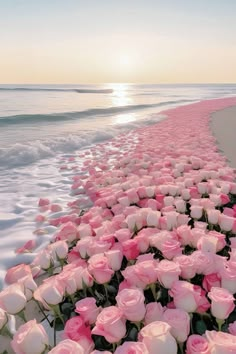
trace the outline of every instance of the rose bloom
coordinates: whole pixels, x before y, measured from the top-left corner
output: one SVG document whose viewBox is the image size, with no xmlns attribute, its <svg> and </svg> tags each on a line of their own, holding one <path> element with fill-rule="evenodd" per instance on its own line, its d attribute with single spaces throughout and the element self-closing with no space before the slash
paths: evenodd
<svg viewBox="0 0 236 354">
<path fill-rule="evenodd" d="M 178 264 L 172 261 L 165 260 L 161 260 L 158 265 L 157 268 L 158 279 L 163 286 L 168 289 L 170 289 L 175 281 L 179 279 L 179 275 L 181 274 L 181 270 Z"/>
<path fill-rule="evenodd" d="M 5 325 L 8 321 L 7 313 L 2 309 L 0 307 L 0 332 L 1 330 Z"/>
<path fill-rule="evenodd" d="M 67 241 L 61 240 L 63 241 L 58 241 L 53 243 L 48 246 L 48 248 L 52 253 L 53 259 L 56 260 L 65 259 L 67 257 L 68 251 L 68 246 L 66 242 Z"/>
<path fill-rule="evenodd" d="M 236 353 L 236 337 L 233 335 L 219 331 L 206 331 L 205 334 L 206 338 L 208 341 L 211 349 L 210 353 L 213 354 L 232 354 Z"/>
<path fill-rule="evenodd" d="M 197 309 L 199 304 L 200 298 L 199 294 L 195 292 L 195 289 L 193 284 L 189 283 L 186 281 L 175 281 L 172 286 L 170 291 L 169 292 L 170 296 L 173 297 L 174 303 L 176 307 L 177 308 L 185 310 L 187 312 L 195 312 Z"/>
<path fill-rule="evenodd" d="M 167 309 L 164 313 L 162 317 L 162 321 L 167 322 L 171 327 L 170 332 L 178 342 L 184 342 L 186 341 L 190 331 L 190 318 L 189 314 L 185 311 L 180 309 Z"/>
<path fill-rule="evenodd" d="M 209 274 L 204 276 L 202 284 L 203 288 L 208 292 L 210 291 L 212 287 L 221 287 L 221 279 L 217 273 L 212 273 L 214 274 Z"/>
<path fill-rule="evenodd" d="M 221 281 L 221 287 L 226 289 L 232 293 L 233 294 L 235 294 L 236 292 L 236 276 L 235 267 L 229 262 L 227 262 L 222 268 L 219 272 L 220 273 Z"/>
<path fill-rule="evenodd" d="M 177 354 L 177 346 L 176 342 L 174 338 L 170 333 L 170 329 L 171 329 L 170 325 L 164 322 L 159 321 L 155 321 L 142 328 L 139 334 L 139 340 L 146 345 L 149 354 L 167 354 L 165 353 L 173 354 Z"/>
<path fill-rule="evenodd" d="M 137 277 L 141 283 L 142 282 L 144 285 L 145 288 L 146 286 L 156 282 L 157 280 L 157 272 L 156 268 L 157 264 L 158 264 L 156 260 L 147 260 L 145 261 L 139 262 L 134 265 L 134 269 L 135 277 Z M 138 286 L 139 282 L 135 283 L 133 280 L 131 283 Z"/>
<path fill-rule="evenodd" d="M 38 287 L 34 293 L 34 297 L 37 301 L 41 302 L 46 309 L 50 309 L 50 306 L 53 306 L 58 304 L 63 300 L 64 294 L 64 286 L 58 281 L 56 277 L 53 277 L 46 279 L 43 284 Z"/>
<path fill-rule="evenodd" d="M 28 275 L 31 275 L 31 269 L 29 265 L 23 264 L 19 264 L 19 265 L 12 267 L 7 270 L 5 278 L 5 282 L 9 284 L 12 284 L 16 282 L 20 279 Z"/>
<path fill-rule="evenodd" d="M 123 289 L 116 297 L 117 305 L 123 312 L 126 319 L 133 322 L 137 322 L 142 321 L 144 317 L 146 312 L 145 303 L 144 305 L 145 298 L 142 290 L 138 289 Z"/>
<path fill-rule="evenodd" d="M 86 353 L 90 353 L 93 349 L 94 347 L 94 343 L 91 337 L 91 331 L 90 326 L 87 326 L 84 322 L 81 316 L 75 316 L 70 319 L 66 322 L 64 330 L 64 337 L 75 341 L 81 345 L 85 351 Z"/>
<path fill-rule="evenodd" d="M 88 297 L 76 302 L 75 307 L 76 307 L 75 312 L 79 313 L 85 323 L 87 323 L 91 324 L 95 323 L 98 315 L 100 311 L 100 309 L 96 304 L 96 299 L 92 297 Z"/>
<path fill-rule="evenodd" d="M 196 274 L 196 268 L 195 263 L 191 257 L 186 255 L 182 255 L 174 258 L 174 260 L 179 266 L 181 270 L 181 277 L 185 279 L 189 279 L 193 278 Z"/>
<path fill-rule="evenodd" d="M 180 242 L 176 241 L 178 240 L 170 239 L 172 240 L 167 240 L 161 245 L 160 249 L 164 257 L 170 260 L 174 258 L 174 257 L 182 254 L 182 249 L 180 246 Z"/>
<path fill-rule="evenodd" d="M 121 310 L 115 306 L 110 306 L 105 308 L 104 308 L 98 316 L 97 319 L 95 327 L 92 330 L 92 334 L 103 336 L 104 336 L 106 340 L 110 343 L 116 343 L 120 341 L 126 334 L 126 328 L 124 316 L 122 310 Z"/>
<path fill-rule="evenodd" d="M 180 226 L 176 229 L 176 230 L 178 238 L 183 246 L 190 244 L 190 241 L 192 237 L 191 230 L 190 226 L 184 225 Z"/>
<path fill-rule="evenodd" d="M 35 319 L 34 319 L 20 326 L 14 336 L 13 340 L 11 341 L 11 345 L 13 349 L 16 354 L 32 354 L 32 349 L 34 354 L 40 354 L 44 352 L 49 344 L 48 337 L 42 325 L 37 323 Z"/>
<path fill-rule="evenodd" d="M 236 335 L 236 321 L 234 321 L 234 322 L 229 324 L 228 329 L 229 333 L 233 335 Z"/>
<path fill-rule="evenodd" d="M 23 288 L 21 284 L 16 283 L 9 286 L 2 291 L 0 293 L 0 307 L 7 312 L 13 315 L 18 313 L 24 309 L 27 302 L 26 296 L 25 296 L 23 292 Z"/>
<path fill-rule="evenodd" d="M 89 266 L 88 267 L 88 271 L 92 274 L 94 278 L 97 283 L 102 284 L 109 282 L 114 273 L 114 271 L 110 268 L 109 263 L 107 257 L 106 257 L 101 254 L 97 254 L 99 255 L 93 255 L 88 261 Z"/>
<path fill-rule="evenodd" d="M 121 345 L 115 350 L 114 354 L 149 354 L 149 352 L 146 347 L 144 343 L 138 342 L 134 342 L 128 341 L 130 342 L 125 342 Z"/>
<path fill-rule="evenodd" d="M 61 341 L 59 344 L 50 351 L 49 350 L 48 354 L 84 354 L 86 353 L 83 347 L 78 343 L 72 340 L 68 339 Z M 31 354 L 32 354 L 32 347 L 31 349 Z"/>
<path fill-rule="evenodd" d="M 209 291 L 208 296 L 211 300 L 211 311 L 212 315 L 218 319 L 223 320 L 225 320 L 234 309 L 235 308 L 233 295 L 227 290 L 223 288 L 213 287 L 212 287 L 210 293 Z"/>
<path fill-rule="evenodd" d="M 208 342 L 203 336 L 197 335 L 190 335 L 188 338 L 186 346 L 186 354 L 211 354 L 211 352 L 210 347 Z"/>
<path fill-rule="evenodd" d="M 162 307 L 161 303 L 157 302 L 151 302 L 146 305 L 146 312 L 144 321 L 145 325 L 147 325 L 152 322 L 157 321 L 162 321 L 162 317 L 165 309 L 166 308 Z"/>
</svg>

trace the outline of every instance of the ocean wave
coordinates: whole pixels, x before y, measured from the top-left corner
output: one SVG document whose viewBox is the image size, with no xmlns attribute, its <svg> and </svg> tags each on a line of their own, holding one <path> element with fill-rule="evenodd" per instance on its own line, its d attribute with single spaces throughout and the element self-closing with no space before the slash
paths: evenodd
<svg viewBox="0 0 236 354">
<path fill-rule="evenodd" d="M 0 87 L 0 91 L 20 91 L 31 92 L 29 91 L 36 92 L 40 92 L 44 91 L 49 92 L 68 92 L 87 93 L 108 93 L 113 93 L 114 90 L 112 89 L 94 89 L 68 88 L 50 88 L 28 87 Z"/>
<path fill-rule="evenodd" d="M 29 165 L 43 159 L 51 158 L 61 154 L 70 153 L 113 138 L 119 134 L 127 132 L 134 129 L 156 123 L 165 117 L 164 115 L 153 114 L 142 120 L 114 126 L 106 127 L 106 130 L 88 131 L 82 131 L 77 134 L 66 134 L 49 139 L 32 141 L 25 143 L 17 143 L 9 147 L 0 148 L 0 170 L 1 170 Z"/>
<path fill-rule="evenodd" d="M 194 100 L 186 99 L 180 100 L 174 100 L 156 103 L 150 104 L 145 104 L 129 105 L 112 107 L 104 108 L 95 108 L 82 111 L 74 112 L 68 112 L 48 114 L 34 114 L 14 115 L 10 116 L 0 117 L 0 125 L 22 124 L 46 122 L 51 122 L 76 120 L 82 118 L 97 116 L 104 116 L 134 111 L 151 108 L 168 106 L 171 105 L 176 105 L 186 103 L 194 102 Z"/>
</svg>

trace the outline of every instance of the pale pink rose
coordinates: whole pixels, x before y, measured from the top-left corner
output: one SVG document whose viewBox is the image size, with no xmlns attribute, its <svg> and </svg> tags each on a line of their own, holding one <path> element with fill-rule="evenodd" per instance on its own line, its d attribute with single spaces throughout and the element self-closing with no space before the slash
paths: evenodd
<svg viewBox="0 0 236 354">
<path fill-rule="evenodd" d="M 97 254 L 99 255 L 93 255 L 88 261 L 89 267 L 88 265 L 88 270 L 94 278 L 97 283 L 102 284 L 109 282 L 114 273 L 114 271 L 110 268 L 109 263 L 107 257 L 106 257 L 101 254 Z"/>
<path fill-rule="evenodd" d="M 1 308 L 0 309 L 0 331 L 1 333 L 1 329 L 5 326 L 8 321 L 7 313 Z"/>
<path fill-rule="evenodd" d="M 209 274 L 204 276 L 202 284 L 203 288 L 208 292 L 210 291 L 212 287 L 221 287 L 221 280 L 220 276 L 216 273 L 212 273 L 214 274 Z"/>
<path fill-rule="evenodd" d="M 188 338 L 186 346 L 186 354 L 211 354 L 210 346 L 208 342 L 203 336 L 197 335 L 190 335 Z"/>
<path fill-rule="evenodd" d="M 92 276 L 88 271 L 88 269 L 83 267 L 84 266 L 78 266 L 71 270 L 75 279 L 78 291 L 84 289 L 84 287 L 92 287 L 94 282 L 94 280 Z"/>
<path fill-rule="evenodd" d="M 133 232 L 135 229 L 139 230 L 143 227 L 143 223 L 141 214 L 135 213 L 136 214 L 131 214 L 127 216 L 125 220 L 128 226 L 128 229 Z"/>
<path fill-rule="evenodd" d="M 235 219 L 234 217 L 230 217 L 226 215 L 222 214 L 219 217 L 219 225 L 221 229 L 221 230 L 226 231 L 227 231 L 227 232 L 232 230 L 234 223 Z"/>
<path fill-rule="evenodd" d="M 157 227 L 159 223 L 159 220 L 161 216 L 161 213 L 158 211 L 154 211 L 150 210 L 147 215 L 146 222 L 147 222 L 147 226 L 150 227 Z"/>
<path fill-rule="evenodd" d="M 83 347 L 78 343 L 72 340 L 68 339 L 61 341 L 58 345 L 48 352 L 48 354 L 84 354 L 86 353 Z"/>
<path fill-rule="evenodd" d="M 205 235 L 198 240 L 197 245 L 197 249 L 207 253 L 207 252 L 215 254 L 217 251 L 217 246 L 218 240 L 214 236 L 206 235 Z"/>
<path fill-rule="evenodd" d="M 207 209 L 207 214 L 208 222 L 213 225 L 214 225 L 218 224 L 219 220 L 219 217 L 221 213 L 219 210 L 213 209 Z"/>
<path fill-rule="evenodd" d="M 183 246 L 190 244 L 192 236 L 191 230 L 190 226 L 185 225 L 181 225 L 183 226 L 180 226 L 176 229 L 178 238 Z"/>
<path fill-rule="evenodd" d="M 16 283 L 9 286 L 2 291 L 0 293 L 0 307 L 4 310 L 10 314 L 16 314 L 23 310 L 24 309 L 27 302 L 26 296 L 24 295 L 23 291 L 23 287 L 20 283 Z"/>
<path fill-rule="evenodd" d="M 90 326 L 85 324 L 82 317 L 80 316 L 75 316 L 68 320 L 65 325 L 64 332 L 64 337 L 75 341 L 81 345 L 86 353 L 90 353 L 94 348 L 94 344 L 91 335 L 91 331 Z"/>
<path fill-rule="evenodd" d="M 126 241 L 131 238 L 132 234 L 130 230 L 128 229 L 121 229 L 119 230 L 118 230 L 114 233 L 115 237 L 119 242 L 123 242 Z"/>
<path fill-rule="evenodd" d="M 175 281 L 172 286 L 170 291 L 169 292 L 170 296 L 173 297 L 173 300 L 176 307 L 177 308 L 185 310 L 187 312 L 195 312 L 197 309 L 199 304 L 200 298 L 199 294 L 195 292 L 195 289 L 193 284 L 189 283 L 186 281 Z"/>
<path fill-rule="evenodd" d="M 68 246 L 66 242 L 66 241 L 61 240 L 63 241 L 58 241 L 53 243 L 49 245 L 48 249 L 52 252 L 52 256 L 55 261 L 66 258 L 68 253 Z"/>
<path fill-rule="evenodd" d="M 196 250 L 198 251 L 194 251 L 190 256 L 194 262 L 195 264 L 196 273 L 199 274 L 203 274 L 205 275 L 215 273 L 217 268 L 215 254 L 209 253 L 204 252 L 200 250 Z"/>
<path fill-rule="evenodd" d="M 32 266 L 36 267 L 38 266 L 43 270 L 47 270 L 53 265 L 53 261 L 52 256 L 49 250 L 45 249 L 39 252 L 38 252 L 32 263 Z"/>
<path fill-rule="evenodd" d="M 23 291 L 26 297 L 27 301 L 28 301 L 32 298 L 33 294 L 33 292 L 37 289 L 37 285 L 33 279 L 32 275 L 30 274 L 31 275 L 27 275 L 24 277 L 19 279 L 18 282 L 18 283 L 22 285 Z"/>
<path fill-rule="evenodd" d="M 144 282 L 142 278 L 140 279 L 136 272 L 138 264 L 136 266 L 136 264 L 133 266 L 128 266 L 121 272 L 124 278 L 126 283 L 123 282 L 119 285 L 123 284 L 121 285 L 123 286 L 118 288 L 121 289 L 127 285 L 127 287 L 132 288 L 137 287 L 143 289 L 145 289 L 147 285 L 145 277 Z M 149 274 L 148 275 L 149 277 Z"/>
<path fill-rule="evenodd" d="M 167 322 L 171 327 L 170 332 L 173 336 L 178 342 L 184 342 L 186 341 L 190 331 L 190 318 L 189 314 L 185 311 L 180 309 L 166 309 L 162 317 L 162 321 Z"/>
<path fill-rule="evenodd" d="M 89 249 L 91 242 L 92 244 L 93 238 L 92 236 L 87 236 L 89 237 L 84 237 L 83 239 L 78 241 L 76 245 L 75 250 L 79 252 L 79 253 L 82 258 L 86 258 L 89 254 Z"/>
<path fill-rule="evenodd" d="M 146 286 L 154 283 L 157 281 L 157 272 L 156 267 L 158 263 L 157 261 L 153 259 L 154 260 L 148 260 L 136 263 L 134 266 L 134 270 L 135 276 L 138 280 L 138 281 L 136 284 L 132 279 L 131 282 L 135 285 L 137 285 L 142 282 L 145 288 Z"/>
<path fill-rule="evenodd" d="M 65 293 L 70 295 L 74 294 L 77 290 L 77 286 L 76 279 L 75 279 L 73 271 L 72 271 L 68 269 L 68 271 L 65 267 L 62 272 L 57 275 L 56 274 L 56 279 L 60 282 L 64 289 L 64 291 Z"/>
<path fill-rule="evenodd" d="M 68 242 L 70 242 L 74 241 L 77 237 L 78 230 L 77 229 L 77 225 L 70 221 L 69 221 L 63 225 L 59 231 L 60 232 L 56 235 L 56 239 L 59 240 L 68 240 Z"/>
<path fill-rule="evenodd" d="M 165 214 L 167 226 L 167 230 L 172 230 L 178 226 L 177 223 L 178 217 L 179 215 L 180 214 L 174 211 L 169 211 L 171 212 L 166 212 Z"/>
<path fill-rule="evenodd" d="M 50 278 L 49 278 L 41 285 L 35 290 L 34 295 L 35 300 L 41 302 L 46 309 L 50 309 L 50 306 L 53 306 L 58 304 L 63 300 L 64 294 L 64 286 L 58 281 L 56 277 L 52 277 Z"/>
<path fill-rule="evenodd" d="M 223 320 L 225 320 L 234 309 L 235 308 L 233 295 L 227 290 L 222 288 L 214 287 L 212 287 L 210 293 L 209 291 L 208 296 L 211 300 L 211 311 L 212 315 L 218 319 Z"/>
<path fill-rule="evenodd" d="M 235 294 L 236 292 L 236 275 L 235 268 L 231 262 L 227 262 L 225 266 L 221 268 L 219 272 L 220 274 L 221 280 L 221 284 L 222 288 L 224 288 L 228 290 L 231 294 Z"/>
<path fill-rule="evenodd" d="M 177 227 L 184 225 L 187 225 L 191 219 L 188 215 L 184 214 L 179 214 L 177 217 Z"/>
<path fill-rule="evenodd" d="M 235 336 L 236 334 L 236 321 L 234 321 L 234 322 L 229 324 L 228 329 L 229 333 Z"/>
<path fill-rule="evenodd" d="M 181 270 L 181 272 L 180 276 L 184 279 L 189 279 L 193 278 L 196 274 L 196 266 L 194 260 L 189 256 L 185 255 L 181 255 L 174 258 L 174 262 L 176 262 L 179 266 Z"/>
<path fill-rule="evenodd" d="M 203 214 L 203 208 L 202 206 L 192 205 L 190 209 L 191 209 L 191 213 L 190 214 L 192 218 L 197 219 L 197 220 L 201 218 Z"/>
<path fill-rule="evenodd" d="M 86 324 L 87 323 L 92 324 L 96 322 L 97 317 L 100 311 L 100 309 L 96 304 L 96 299 L 91 297 L 87 297 L 75 303 L 75 312 L 79 313 L 82 318 Z"/>
<path fill-rule="evenodd" d="M 149 354 L 149 353 L 144 343 L 138 342 L 134 342 L 128 341 L 130 342 L 125 342 L 121 345 L 115 350 L 114 354 Z"/>
<path fill-rule="evenodd" d="M 24 264 L 20 264 L 18 265 L 8 269 L 6 273 L 5 279 L 6 283 L 11 284 L 15 283 L 16 282 L 21 278 L 25 277 L 27 275 L 31 275 L 31 269 L 29 265 Z"/>
<path fill-rule="evenodd" d="M 114 306 L 110 306 L 103 309 L 99 315 L 98 315 L 95 327 L 92 330 L 92 334 L 104 336 L 106 340 L 110 343 L 116 343 L 120 341 L 126 334 L 126 328 L 124 316 L 123 312 L 119 308 Z"/>
<path fill-rule="evenodd" d="M 107 256 L 109 266 L 110 266 L 113 271 L 121 270 L 120 269 L 122 264 L 123 256 L 122 251 L 117 249 L 118 250 L 113 249 L 115 250 L 110 250 L 106 252 L 105 253 L 106 258 Z"/>
<path fill-rule="evenodd" d="M 144 305 L 145 298 L 142 290 L 138 289 L 125 289 L 121 291 L 120 291 L 116 297 L 117 305 L 123 312 L 126 319 L 133 322 L 137 322 L 142 321 L 145 315 L 146 311 L 145 304 Z"/>
<path fill-rule="evenodd" d="M 146 312 L 144 321 L 145 325 L 145 326 L 152 322 L 157 321 L 162 321 L 162 317 L 165 309 L 159 302 L 151 302 L 146 305 Z"/>
<path fill-rule="evenodd" d="M 86 237 L 94 235 L 93 234 L 92 227 L 88 224 L 81 223 L 78 227 L 77 229 L 77 233 L 78 232 L 76 236 L 81 239 Z"/>
<path fill-rule="evenodd" d="M 186 203 L 185 201 L 181 199 L 176 199 L 174 203 L 176 208 L 176 211 L 180 213 L 185 213 L 186 211 Z"/>
<path fill-rule="evenodd" d="M 161 245 L 160 250 L 165 258 L 169 259 L 170 260 L 174 258 L 174 257 L 182 254 L 182 247 L 181 249 L 180 244 L 177 240 L 171 239 L 172 240 L 167 240 Z"/>
<path fill-rule="evenodd" d="M 165 196 L 163 200 L 165 208 L 166 206 L 170 206 L 174 205 L 174 202 L 175 200 L 173 196 Z"/>
<path fill-rule="evenodd" d="M 37 324 L 36 320 L 34 319 L 20 326 L 14 336 L 13 340 L 11 341 L 11 345 L 13 349 L 16 354 L 32 354 L 32 349 L 35 354 L 40 354 L 44 352 L 48 346 L 49 343 L 47 334 L 46 334 L 45 330 L 41 324 Z"/>
<path fill-rule="evenodd" d="M 221 251 L 224 248 L 226 244 L 226 238 L 225 240 L 226 236 L 225 235 L 216 231 L 212 231 L 208 232 L 209 237 L 210 236 L 214 236 L 217 240 L 217 243 L 216 248 L 217 252 Z"/>
<path fill-rule="evenodd" d="M 230 200 L 228 196 L 229 195 L 227 195 L 223 193 L 220 194 L 221 204 L 224 205 L 230 202 Z"/>
<path fill-rule="evenodd" d="M 170 329 L 171 329 L 170 325 L 164 322 L 159 321 L 155 321 L 142 328 L 139 334 L 139 340 L 146 345 L 149 354 L 167 354 L 165 353 L 177 354 L 177 346 L 176 342 L 174 338 L 170 333 Z"/>
<path fill-rule="evenodd" d="M 208 339 L 210 349 L 211 349 L 210 353 L 217 354 L 231 354 L 236 353 L 236 338 L 233 334 L 226 333 L 219 331 L 206 331 L 205 334 L 207 341 Z"/>
<path fill-rule="evenodd" d="M 172 261 L 165 260 L 161 260 L 157 266 L 157 273 L 159 282 L 160 282 L 165 288 L 170 289 L 175 281 L 179 279 L 179 275 L 181 274 L 181 270 L 178 264 Z"/>
<path fill-rule="evenodd" d="M 207 182 L 201 182 L 197 184 L 197 188 L 199 193 L 202 194 L 208 194 L 209 191 L 208 184 Z"/>
<path fill-rule="evenodd" d="M 173 239 L 173 236 L 171 232 L 166 230 L 165 231 L 163 230 L 149 237 L 150 243 L 151 246 L 157 248 L 159 250 L 161 250 L 162 244 L 165 242 Z"/>
</svg>

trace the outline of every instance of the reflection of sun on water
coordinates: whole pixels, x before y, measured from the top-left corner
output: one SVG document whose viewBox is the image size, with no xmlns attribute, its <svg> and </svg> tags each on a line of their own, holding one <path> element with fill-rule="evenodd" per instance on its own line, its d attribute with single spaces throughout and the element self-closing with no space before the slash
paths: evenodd
<svg viewBox="0 0 236 354">
<path fill-rule="evenodd" d="M 123 113 L 125 114 L 120 114 L 115 116 L 114 119 L 114 123 L 117 124 L 123 124 L 135 121 L 136 120 L 135 115 L 134 113 Z"/>
<path fill-rule="evenodd" d="M 130 85 L 121 83 L 119 84 L 111 84 L 111 86 L 109 86 L 113 89 L 112 100 L 112 104 L 115 106 L 121 106 L 132 105 L 133 103 L 133 99 L 130 97 L 129 92 L 129 86 Z"/>
</svg>

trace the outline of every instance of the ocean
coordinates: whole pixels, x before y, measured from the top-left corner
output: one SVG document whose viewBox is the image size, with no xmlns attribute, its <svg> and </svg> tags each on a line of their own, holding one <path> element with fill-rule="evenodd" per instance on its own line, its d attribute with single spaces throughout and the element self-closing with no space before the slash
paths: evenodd
<svg viewBox="0 0 236 354">
<path fill-rule="evenodd" d="M 165 117 L 159 113 L 166 109 L 195 102 L 206 99 L 234 96 L 236 92 L 236 85 L 231 84 L 219 85 L 208 84 L 200 85 L 143 85 L 121 84 L 108 84 L 104 85 L 0 85 L 0 201 L 0 247 L 1 251 L 0 266 L 0 288 L 3 281 L 6 268 L 22 262 L 29 262 L 34 258 L 34 253 L 15 255 L 15 249 L 21 246 L 29 239 L 37 239 L 37 252 L 50 241 L 51 236 L 56 229 L 52 226 L 48 226 L 47 233 L 37 237 L 33 234 L 35 227 L 34 219 L 38 212 L 37 205 L 39 197 L 47 197 L 54 202 L 66 205 L 72 198 L 70 186 L 73 171 L 60 169 L 61 161 L 66 161 L 83 150 L 128 131 L 147 125 L 154 124 Z"/>
</svg>

